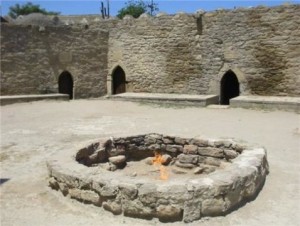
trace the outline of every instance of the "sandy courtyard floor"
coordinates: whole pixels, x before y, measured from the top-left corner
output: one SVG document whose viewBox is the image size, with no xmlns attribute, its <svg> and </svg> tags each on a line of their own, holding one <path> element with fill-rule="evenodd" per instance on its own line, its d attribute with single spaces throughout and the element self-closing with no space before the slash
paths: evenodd
<svg viewBox="0 0 300 226">
<path fill-rule="evenodd" d="M 122 216 L 115 216 L 101 208 L 83 204 L 65 197 L 47 187 L 47 172 L 45 162 L 48 157 L 69 148 L 78 148 L 78 144 L 102 137 L 132 135 L 153 132 L 184 137 L 191 137 L 200 136 L 212 138 L 232 138 L 263 146 L 267 149 L 270 168 L 270 173 L 262 190 L 255 200 L 224 217 L 207 218 L 186 225 L 221 226 L 229 225 L 254 226 L 300 226 L 300 114 L 279 111 L 273 112 L 239 109 L 188 108 L 169 108 L 135 103 L 103 100 L 78 100 L 68 102 L 58 102 L 46 101 L 8 105 L 1 107 L 1 150 L 0 154 L 1 170 L 0 200 L 1 226 L 59 226 L 128 225 L 132 226 L 145 225 L 162 225 L 157 219 L 151 221 L 129 218 Z M 183 225 L 183 222 L 163 224 L 164 225 Z"/>
</svg>

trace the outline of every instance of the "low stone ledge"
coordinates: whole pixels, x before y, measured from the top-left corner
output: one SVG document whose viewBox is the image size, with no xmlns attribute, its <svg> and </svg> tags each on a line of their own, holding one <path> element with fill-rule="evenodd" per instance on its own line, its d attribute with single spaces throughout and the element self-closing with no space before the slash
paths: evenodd
<svg viewBox="0 0 300 226">
<path fill-rule="evenodd" d="M 180 94 L 176 94 L 150 93 L 121 93 L 123 94 L 112 95 L 107 98 L 119 100 L 137 101 L 141 101 L 155 103 L 167 103 L 185 105 L 189 105 L 200 106 L 204 107 L 209 105 L 212 104 L 217 104 L 219 101 L 219 97 L 216 95 L 196 95 Z"/>
<path fill-rule="evenodd" d="M 286 97 L 266 96 L 241 96 L 234 98 L 230 99 L 230 107 L 237 108 L 261 109 L 268 110 L 277 110 L 290 111 L 298 113 L 300 113 L 300 97 Z"/>
<path fill-rule="evenodd" d="M 23 95 L 5 96 L 0 96 L 0 104 L 1 106 L 15 103 L 26 102 L 36 101 L 43 100 L 69 100 L 69 95 L 67 94 L 45 94 L 43 95 Z"/>
<path fill-rule="evenodd" d="M 176 179 L 160 180 L 145 176 L 134 176 L 123 173 L 123 168 L 113 172 L 107 170 L 99 165 L 91 166 L 78 163 L 78 150 L 65 150 L 47 161 L 50 180 L 49 184 L 53 189 L 61 191 L 64 195 L 82 202 L 100 206 L 114 214 L 123 214 L 127 216 L 148 219 L 157 218 L 162 222 L 180 221 L 191 222 L 199 219 L 204 216 L 216 216 L 223 215 L 238 207 L 243 203 L 254 198 L 262 187 L 268 172 L 268 164 L 265 149 L 238 143 L 232 140 L 212 140 L 182 138 L 166 136 L 158 134 L 147 134 L 137 136 L 118 138 L 109 138 L 94 142 L 99 145 L 86 145 L 90 148 L 94 146 L 94 150 L 87 151 L 84 157 L 80 154 L 80 158 L 87 158 L 100 148 L 110 150 L 118 145 L 125 145 L 123 154 L 128 156 L 127 160 L 132 159 L 138 161 L 131 156 L 133 152 L 127 153 L 130 142 L 134 141 L 138 152 L 143 145 L 143 151 L 147 150 L 154 142 L 171 143 L 183 139 L 182 146 L 193 144 L 198 149 L 204 146 L 224 150 L 231 150 L 237 153 L 237 157 L 227 160 L 223 159 L 227 164 L 225 168 L 217 167 L 213 173 L 188 174 L 176 177 Z M 184 156 L 189 154 L 176 153 L 180 156 L 179 160 L 187 161 L 191 164 L 200 164 L 195 160 L 198 154 L 192 153 L 190 157 Z M 150 138 L 156 141 L 148 142 Z M 177 159 L 177 155 L 171 158 Z"/>
</svg>

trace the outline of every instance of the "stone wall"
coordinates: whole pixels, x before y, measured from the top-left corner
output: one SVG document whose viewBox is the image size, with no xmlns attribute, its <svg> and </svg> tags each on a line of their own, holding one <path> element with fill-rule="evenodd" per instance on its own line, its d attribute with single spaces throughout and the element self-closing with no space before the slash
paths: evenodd
<svg viewBox="0 0 300 226">
<path fill-rule="evenodd" d="M 237 76 L 240 83 L 241 94 L 266 95 L 282 95 L 299 96 L 300 92 L 298 88 L 300 80 L 297 74 L 300 68 L 300 54 L 299 43 L 300 31 L 299 27 L 300 15 L 300 5 L 290 5 L 271 8 L 259 7 L 249 9 L 221 10 L 213 12 L 204 12 L 193 15 L 184 14 L 168 15 L 159 15 L 153 18 L 141 17 L 133 20 L 128 17 L 117 24 L 116 28 L 110 31 L 109 48 L 109 69 L 111 73 L 116 65 L 121 65 L 126 72 L 128 83 L 127 90 L 137 92 L 181 93 L 198 94 L 219 94 L 220 82 L 223 75 L 231 68 Z"/>
<path fill-rule="evenodd" d="M 233 71 L 239 80 L 241 95 L 300 96 L 300 78 L 297 73 L 300 69 L 300 24 L 300 4 L 274 7 L 239 8 L 234 10 L 219 10 L 212 12 L 199 12 L 195 14 L 189 14 L 179 13 L 175 15 L 169 15 L 159 14 L 153 18 L 143 14 L 139 19 L 134 19 L 127 16 L 122 20 L 114 19 L 105 20 L 95 17 L 62 18 L 61 21 L 70 24 L 58 27 L 28 26 L 21 26 L 1 24 L 1 95 L 26 94 L 34 94 L 52 92 L 57 92 L 58 76 L 65 70 L 69 71 L 74 78 L 74 88 L 75 98 L 99 97 L 112 92 L 112 75 L 118 64 L 125 71 L 127 83 L 126 90 L 132 92 L 203 94 L 219 94 L 221 77 L 229 70 Z"/>
<path fill-rule="evenodd" d="M 299 24 L 300 20 L 300 5 L 269 8 L 263 7 L 232 11 L 222 11 L 205 14 L 203 18 L 204 29 L 203 30 L 203 36 L 200 36 L 200 42 L 202 45 L 203 60 L 201 64 L 207 76 L 213 77 L 211 85 L 218 85 L 220 78 L 228 68 L 232 68 L 237 75 L 242 85 L 242 93 L 257 95 L 282 95 L 299 96 L 300 92 L 298 88 L 300 81 L 298 73 L 300 66 L 300 42 L 299 38 L 300 34 Z M 210 86 L 212 91 L 216 87 Z"/>
<path fill-rule="evenodd" d="M 125 18 L 117 24 L 116 28 L 110 31 L 109 50 L 109 67 L 111 70 L 114 66 L 119 65 L 124 69 L 127 76 L 127 90 L 135 92 L 179 93 L 205 93 L 205 89 L 200 83 L 199 79 L 201 79 L 203 74 L 194 50 L 196 43 L 194 38 L 197 34 L 195 19 L 192 15 L 180 14 L 175 16 L 165 15 L 153 18 L 143 17 L 137 19 Z"/>
<path fill-rule="evenodd" d="M 85 29 L 81 27 L 70 27 L 66 26 L 60 27 L 19 26 L 6 24 L 1 23 L 1 95 L 34 94 L 58 92 L 58 77 L 64 71 L 68 71 L 72 75 L 74 83 L 74 94 L 75 98 L 79 98 L 96 97 L 105 95 L 106 89 L 107 59 L 108 32 L 97 29 Z"/>
</svg>

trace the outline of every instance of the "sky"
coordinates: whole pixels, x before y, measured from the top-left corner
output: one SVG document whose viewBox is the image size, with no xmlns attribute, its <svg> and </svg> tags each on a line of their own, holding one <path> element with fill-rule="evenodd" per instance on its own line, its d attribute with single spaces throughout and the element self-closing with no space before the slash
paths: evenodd
<svg viewBox="0 0 300 226">
<path fill-rule="evenodd" d="M 170 14 L 174 14 L 177 12 L 195 13 L 198 9 L 202 9 L 206 11 L 211 11 L 220 8 L 228 9 L 232 9 L 235 7 L 252 7 L 260 5 L 270 6 L 274 6 L 282 4 L 287 2 L 292 3 L 300 4 L 300 0 L 252 0 L 253 1 L 245 0 L 239 0 L 237 1 L 229 0 L 165 0 L 154 0 L 155 3 L 158 3 L 159 12 L 164 12 Z M 61 15 L 100 14 L 100 5 L 102 0 L 58 0 L 31 0 L 33 4 L 37 4 L 48 11 L 60 12 Z M 9 7 L 19 3 L 20 5 L 24 4 L 30 0 L 21 0 L 17 1 L 9 0 L 1 0 L 1 15 L 6 16 L 9 11 Z M 115 16 L 120 9 L 125 6 L 125 0 L 110 0 L 110 15 Z M 107 0 L 102 1 L 106 4 Z M 152 0 L 148 0 L 149 3 Z"/>
</svg>

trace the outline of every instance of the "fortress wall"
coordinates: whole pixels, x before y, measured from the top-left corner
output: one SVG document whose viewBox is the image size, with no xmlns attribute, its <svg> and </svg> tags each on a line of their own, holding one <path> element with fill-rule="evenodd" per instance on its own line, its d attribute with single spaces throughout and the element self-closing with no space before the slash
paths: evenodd
<svg viewBox="0 0 300 226">
<path fill-rule="evenodd" d="M 108 61 L 109 79 L 115 65 L 121 65 L 126 73 L 128 82 L 127 90 L 137 92 L 184 93 L 194 94 L 219 93 L 221 78 L 227 70 L 232 69 L 236 74 L 240 83 L 241 94 L 266 95 L 280 95 L 299 96 L 300 92 L 299 87 L 300 47 L 300 5 L 290 5 L 270 8 L 264 7 L 259 7 L 248 9 L 222 10 L 195 15 L 179 14 L 173 16 L 169 15 L 151 18 L 124 19 L 116 24 L 115 28 L 110 31 Z"/>
<path fill-rule="evenodd" d="M 118 64 L 125 70 L 127 82 L 127 91 L 136 92 L 169 93 L 202 94 L 219 94 L 221 77 L 230 69 L 237 75 L 240 83 L 241 95 L 247 95 L 300 96 L 300 75 L 300 5 L 288 5 L 269 8 L 261 7 L 247 9 L 223 10 L 193 14 L 159 15 L 155 17 L 148 17 L 144 15 L 137 19 L 126 18 L 122 20 L 112 19 L 108 20 L 88 19 L 88 28 L 84 28 L 84 24 L 74 24 L 70 26 L 57 27 L 19 26 L 1 23 L 1 95 L 50 93 L 58 91 L 58 76 L 65 70 L 69 71 L 74 77 L 74 86 L 75 98 L 99 97 L 111 92 L 111 79 L 114 69 Z M 85 18 L 80 17 L 80 21 Z"/>
<path fill-rule="evenodd" d="M 199 37 L 200 50 L 203 57 L 201 64 L 205 75 L 212 78 L 210 89 L 215 92 L 216 88 L 214 86 L 219 83 L 220 77 L 229 68 L 233 69 L 238 76 L 241 84 L 241 89 L 244 94 L 261 95 L 272 95 L 276 96 L 280 95 L 299 96 L 300 92 L 299 88 L 300 78 L 299 74 L 300 66 L 300 5 L 284 6 L 271 8 L 263 7 L 258 7 L 251 9 L 239 9 L 232 11 L 219 11 L 212 13 L 206 13 L 203 17 L 203 35 Z"/>
<path fill-rule="evenodd" d="M 118 64 L 125 70 L 126 76 L 128 82 L 127 87 L 127 91 L 140 92 L 177 93 L 196 93 L 205 92 L 199 84 L 194 81 L 202 75 L 199 65 L 199 61 L 195 56 L 196 54 L 194 50 L 196 45 L 194 37 L 197 33 L 196 21 L 193 15 L 180 14 L 175 16 L 167 15 L 152 18 L 124 19 L 117 24 L 115 28 L 110 31 L 108 62 L 110 72 L 113 72 L 113 68 Z"/>
<path fill-rule="evenodd" d="M 58 78 L 61 73 L 66 70 L 73 76 L 75 98 L 96 97 L 105 95 L 106 91 L 107 58 L 108 34 L 106 31 L 78 28 L 64 27 L 41 27 L 21 26 L 1 24 L 1 95 L 34 94 L 58 92 Z"/>
</svg>

